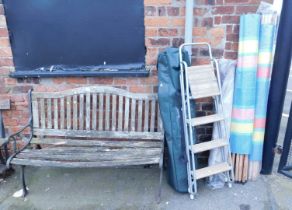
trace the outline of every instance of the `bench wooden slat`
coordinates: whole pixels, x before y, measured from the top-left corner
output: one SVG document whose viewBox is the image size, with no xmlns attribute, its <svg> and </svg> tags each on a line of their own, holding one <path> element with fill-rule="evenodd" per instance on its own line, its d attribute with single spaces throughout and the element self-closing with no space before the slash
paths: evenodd
<svg viewBox="0 0 292 210">
<path fill-rule="evenodd" d="M 78 129 L 78 99 L 77 95 L 74 95 L 73 98 L 73 129 L 76 130 Z"/>
<path fill-rule="evenodd" d="M 49 99 L 46 99 L 47 107 L 47 128 L 50 128 L 48 129 L 52 128 L 52 112 L 51 99 L 47 98 Z"/>
<path fill-rule="evenodd" d="M 136 122 L 136 99 L 132 99 L 131 108 L 131 124 L 130 131 L 135 131 L 135 127 L 136 125 L 135 120 Z"/>
<path fill-rule="evenodd" d="M 141 159 L 135 160 L 137 159 L 125 160 L 104 161 L 94 162 L 71 162 L 55 161 L 35 160 L 21 159 L 15 158 L 10 162 L 13 164 L 22 165 L 26 165 L 42 167 L 53 167 L 74 168 L 83 168 L 104 167 L 118 167 L 131 166 L 138 165 L 155 164 L 159 163 L 159 157 L 154 157 L 156 158 L 149 158 Z"/>
<path fill-rule="evenodd" d="M 54 129 L 58 129 L 58 122 L 59 118 L 58 111 L 58 99 L 54 99 Z"/>
<path fill-rule="evenodd" d="M 136 158 L 134 159 L 137 160 L 141 159 L 142 160 L 156 158 L 159 156 L 159 152 L 154 153 L 156 154 L 149 155 L 146 157 L 135 157 L 137 156 L 132 157 L 127 153 L 121 153 L 117 158 L 113 159 L 113 154 L 104 154 L 100 153 L 90 154 L 86 154 L 82 153 L 77 156 L 73 154 L 61 154 L 57 155 L 47 154 L 23 153 L 19 154 L 16 158 L 18 159 L 39 160 L 44 160 L 49 161 L 47 160 L 54 161 L 71 161 L 86 162 L 86 161 L 90 162 L 111 161 L 123 160 L 126 161 L 132 158 Z"/>
<path fill-rule="evenodd" d="M 157 112 L 157 123 L 158 129 L 157 127 L 159 133 L 160 132 L 163 130 L 162 127 L 162 120 L 161 119 L 159 106 L 158 105 Z"/>
<path fill-rule="evenodd" d="M 142 122 L 143 118 L 142 120 L 143 110 L 143 102 L 144 101 L 140 100 L 138 102 L 138 120 L 137 131 L 140 132 L 142 131 Z"/>
<path fill-rule="evenodd" d="M 79 129 L 82 130 L 84 129 L 84 94 L 80 94 L 79 99 Z"/>
<path fill-rule="evenodd" d="M 125 99 L 125 109 L 124 124 L 124 131 L 128 131 L 129 129 L 129 114 L 130 104 L 130 100 L 127 96 Z"/>
<path fill-rule="evenodd" d="M 71 89 L 66 90 L 57 92 L 33 92 L 32 98 L 33 100 L 37 98 L 62 98 L 68 96 L 84 94 L 89 93 L 97 93 L 115 95 L 120 95 L 126 97 L 133 98 L 137 100 L 143 99 L 156 100 L 158 99 L 157 94 L 147 94 L 135 93 L 131 93 L 125 90 L 108 86 L 92 86 L 88 87 L 83 87 Z"/>
<path fill-rule="evenodd" d="M 76 156 L 77 158 L 81 153 L 95 155 L 99 153 L 99 154 L 108 155 L 112 155 L 112 159 L 119 158 L 115 156 L 120 156 L 120 154 L 125 153 L 129 155 L 135 155 L 137 159 L 138 158 L 142 157 L 146 157 L 149 155 L 157 154 L 161 153 L 161 146 L 159 149 L 158 147 L 154 148 L 128 148 L 130 147 L 126 148 L 104 147 L 95 146 L 85 147 L 76 147 L 78 146 L 72 147 L 74 146 L 66 147 L 62 146 L 59 146 L 55 147 L 49 147 L 41 149 L 26 149 L 22 151 L 19 155 L 24 154 L 28 154 L 33 153 L 38 155 L 43 154 L 50 155 L 48 154 L 55 155 L 67 155 L 71 154 Z M 143 152 L 143 155 L 141 155 L 141 152 Z"/>
<path fill-rule="evenodd" d="M 27 159 L 31 160 L 32 159 L 46 160 L 65 161 L 104 161 L 124 160 L 126 161 L 130 159 L 134 159 L 138 160 L 139 159 L 154 158 L 158 156 L 162 153 L 161 152 L 160 150 L 148 149 L 143 151 L 143 156 L 138 152 L 142 152 L 133 149 L 132 150 L 128 152 L 118 151 L 112 151 L 88 153 L 78 153 L 78 155 L 75 153 L 65 153 L 61 152 L 57 153 L 53 151 L 47 151 L 49 150 L 42 151 L 43 149 L 39 150 L 32 150 L 28 152 L 24 152 L 17 155 L 16 158 Z"/>
<path fill-rule="evenodd" d="M 91 119 L 90 120 L 91 106 L 90 108 L 91 101 L 91 97 L 90 93 L 87 93 L 86 96 L 86 130 L 90 130 L 90 121 Z"/>
<path fill-rule="evenodd" d="M 156 109 L 156 102 L 157 101 L 153 100 L 151 102 L 151 112 L 150 127 L 150 131 L 153 132 L 154 132 L 155 124 Z"/>
<path fill-rule="evenodd" d="M 127 148 L 125 147 L 132 148 L 147 148 L 151 147 L 153 148 L 158 147 L 156 148 L 161 147 L 161 141 L 151 141 L 131 140 L 124 141 L 118 140 L 86 140 L 82 139 L 82 140 L 71 139 L 65 138 L 67 139 L 53 138 L 42 138 L 36 137 L 31 140 L 32 145 L 33 144 L 43 144 L 59 146 L 65 145 L 68 146 L 89 146 L 110 147 L 116 147 L 114 148 L 122 147 Z"/>
<path fill-rule="evenodd" d="M 118 131 L 122 131 L 123 121 L 123 96 L 119 96 L 118 111 L 119 109 L 118 114 Z"/>
<path fill-rule="evenodd" d="M 146 157 L 132 156 L 128 154 L 130 153 L 122 153 L 117 156 L 117 158 L 112 158 L 114 154 L 104 154 L 100 153 L 90 154 L 85 154 L 83 153 L 78 155 L 78 157 L 73 154 L 62 154 L 58 155 L 44 154 L 26 153 L 22 153 L 15 158 L 19 159 L 38 160 L 44 160 L 49 161 L 47 160 L 54 161 L 64 161 L 68 162 L 69 161 L 88 162 L 92 162 L 115 161 L 122 160 L 127 161 L 130 159 L 135 158 L 135 160 L 141 160 L 157 158 L 159 155 L 159 151 L 157 154 L 157 152 L 151 155 L 147 155 Z"/>
<path fill-rule="evenodd" d="M 65 125 L 65 111 L 64 98 L 61 98 L 60 101 L 60 128 L 63 129 L 64 129 Z"/>
<path fill-rule="evenodd" d="M 117 97 L 118 96 L 114 95 L 112 97 L 112 118 L 111 122 L 112 120 L 111 130 L 114 131 L 116 130 L 116 105 Z"/>
<path fill-rule="evenodd" d="M 110 116 L 110 94 L 106 94 L 106 103 L 105 118 L 105 130 L 108 131 L 110 127 L 110 118 L 109 120 Z"/>
<path fill-rule="evenodd" d="M 88 147 L 66 146 L 61 146 L 57 147 L 53 146 L 54 147 L 50 147 L 41 149 L 27 149 L 22 151 L 21 153 L 33 153 L 31 152 L 39 153 L 55 155 L 60 154 L 73 154 L 76 156 L 83 153 L 89 154 L 104 153 L 102 154 L 110 153 L 114 153 L 119 156 L 119 153 L 131 153 L 135 152 L 141 156 L 139 157 L 143 157 L 144 156 L 140 154 L 142 154 L 147 150 L 157 152 L 161 152 L 161 147 L 159 148 L 122 148 L 106 147 L 92 146 Z"/>
<path fill-rule="evenodd" d="M 36 100 L 32 101 L 33 119 L 33 125 L 35 128 L 39 128 L 39 119 L 40 121 L 39 117 L 39 113 L 38 102 L 39 101 Z"/>
<path fill-rule="evenodd" d="M 138 132 L 132 131 L 128 132 L 126 131 L 118 131 L 114 132 L 108 131 L 97 131 L 93 130 L 89 131 L 83 130 L 77 130 L 53 129 L 40 129 L 35 128 L 34 130 L 34 134 L 36 135 L 47 136 L 55 136 L 78 137 L 90 138 L 91 137 L 99 138 L 114 139 L 138 139 L 161 140 L 163 137 L 163 133 L 159 132 Z"/>
<path fill-rule="evenodd" d="M 40 107 L 41 121 L 41 128 L 45 128 L 46 127 L 45 122 L 45 103 L 44 99 L 40 99 Z"/>
<path fill-rule="evenodd" d="M 148 132 L 149 126 L 149 100 L 145 100 L 145 104 L 144 117 L 144 132 Z"/>
<path fill-rule="evenodd" d="M 98 110 L 99 114 L 99 121 L 98 130 L 101 130 L 99 131 L 103 130 L 103 122 L 104 112 L 103 110 L 104 104 L 103 100 L 104 102 L 104 96 L 103 94 L 99 94 L 99 112 Z"/>
<path fill-rule="evenodd" d="M 66 108 L 67 106 L 66 111 L 66 115 L 67 125 L 67 129 L 71 129 L 71 96 L 67 96 L 66 99 Z"/>
<path fill-rule="evenodd" d="M 97 126 L 97 94 L 95 93 L 93 94 L 92 95 L 92 129 L 95 130 L 96 130 Z"/>
</svg>

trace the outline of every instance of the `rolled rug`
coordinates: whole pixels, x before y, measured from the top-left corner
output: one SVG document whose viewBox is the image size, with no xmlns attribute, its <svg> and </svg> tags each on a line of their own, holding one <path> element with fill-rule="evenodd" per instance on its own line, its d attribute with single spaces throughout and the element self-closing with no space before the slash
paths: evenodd
<svg viewBox="0 0 292 210">
<path fill-rule="evenodd" d="M 235 173 L 235 181 L 242 182 L 244 174 L 245 177 L 248 171 L 243 171 L 243 169 L 247 170 L 247 166 L 244 164 L 251 152 L 254 127 L 254 120 L 256 103 L 257 75 L 257 68 L 259 48 L 260 22 L 260 14 L 248 14 L 240 16 L 240 30 L 239 39 L 238 62 L 235 77 L 235 83 L 231 124 L 230 142 L 231 146 L 231 151 L 233 154 L 235 161 L 234 169 Z"/>
</svg>

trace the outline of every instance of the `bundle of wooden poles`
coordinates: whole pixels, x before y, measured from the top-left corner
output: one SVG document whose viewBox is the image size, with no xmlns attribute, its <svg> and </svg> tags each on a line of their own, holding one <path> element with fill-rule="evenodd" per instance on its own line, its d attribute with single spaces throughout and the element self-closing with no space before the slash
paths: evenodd
<svg viewBox="0 0 292 210">
<path fill-rule="evenodd" d="M 261 165 L 260 161 L 250 161 L 248 155 L 234 154 L 232 154 L 232 161 L 234 169 L 234 181 L 237 183 L 245 183 L 249 180 L 256 180 L 256 179 L 260 173 Z"/>
</svg>

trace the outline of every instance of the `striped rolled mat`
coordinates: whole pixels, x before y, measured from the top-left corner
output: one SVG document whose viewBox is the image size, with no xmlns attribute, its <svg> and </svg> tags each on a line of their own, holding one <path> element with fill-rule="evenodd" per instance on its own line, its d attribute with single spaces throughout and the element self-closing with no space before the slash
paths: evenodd
<svg viewBox="0 0 292 210">
<path fill-rule="evenodd" d="M 260 19 L 260 15 L 256 14 L 248 14 L 240 16 L 240 28 L 239 41 L 238 60 L 235 78 L 235 82 L 232 115 L 231 121 L 230 140 L 232 156 L 235 172 L 235 181 L 239 182 L 243 182 L 247 181 L 248 175 L 248 156 L 251 152 L 254 127 L 254 120 L 256 103 L 257 75 L 257 68 L 259 49 Z"/>
<path fill-rule="evenodd" d="M 266 117 L 268 96 L 270 83 L 272 66 L 273 60 L 273 51 L 275 36 L 275 32 L 277 17 L 275 14 L 263 14 L 261 17 L 261 21 L 260 34 L 258 62 L 257 76 L 256 97 L 255 115 L 254 124 L 254 130 L 252 140 L 252 147 L 249 158 L 250 159 L 249 166 L 249 179 L 253 180 L 256 179 L 260 172 L 263 149 L 263 144 L 264 140 Z"/>
</svg>

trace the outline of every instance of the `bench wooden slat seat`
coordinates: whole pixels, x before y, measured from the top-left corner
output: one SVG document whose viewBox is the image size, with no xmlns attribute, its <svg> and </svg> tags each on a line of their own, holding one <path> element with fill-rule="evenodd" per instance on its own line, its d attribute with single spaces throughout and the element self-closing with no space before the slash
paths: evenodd
<svg viewBox="0 0 292 210">
<path fill-rule="evenodd" d="M 104 168 L 111 167 L 120 167 L 136 165 L 141 165 L 141 161 L 136 160 L 124 161 L 126 160 L 119 161 L 115 160 L 106 162 L 71 162 L 42 160 L 37 160 L 19 159 L 15 159 L 14 164 L 21 165 L 26 165 L 42 167 L 44 166 L 49 167 L 53 167 L 74 168 L 91 168 L 100 167 Z M 157 163 L 157 158 L 153 158 L 153 160 L 149 159 L 148 161 L 143 161 L 142 164 L 144 165 Z"/>
<path fill-rule="evenodd" d="M 35 150 L 27 149 L 23 151 L 14 158 L 11 162 L 13 164 L 29 165 L 34 166 L 67 167 L 71 168 L 80 166 L 83 167 L 119 167 L 132 165 L 153 164 L 158 164 L 160 159 L 159 156 L 162 151 L 158 148 L 148 148 L 145 157 L 141 156 L 141 152 L 145 152 L 145 150 L 132 148 L 128 149 L 107 148 L 91 147 L 59 147 L 48 148 L 44 148 L 39 150 Z"/>
<path fill-rule="evenodd" d="M 101 131 L 89 130 L 91 131 L 84 130 L 80 130 L 76 131 L 72 130 L 66 130 L 62 129 L 58 130 L 54 129 L 34 129 L 34 133 L 35 135 L 44 136 L 56 136 L 63 137 L 61 136 L 71 137 L 90 138 L 94 136 L 97 138 L 109 138 L 116 139 L 114 138 L 123 139 L 142 139 L 147 140 L 145 139 L 156 140 L 160 140 L 164 137 L 162 133 L 148 132 L 132 132 L 134 131 L 126 132 L 122 132 L 114 131 L 116 132 L 110 131 Z"/>
<path fill-rule="evenodd" d="M 21 165 L 22 183 L 25 197 L 26 191 L 24 176 L 24 166 L 53 167 L 79 168 L 100 167 L 118 167 L 142 165 L 155 164 L 159 164 L 160 168 L 160 175 L 159 196 L 161 188 L 164 140 L 164 135 L 161 122 L 157 98 L 157 94 L 134 94 L 124 90 L 106 86 L 91 86 L 56 92 L 45 93 L 29 91 L 29 96 L 31 117 L 28 125 L 18 132 L 8 137 L 7 142 L 16 144 L 17 137 L 21 136 L 24 130 L 30 128 L 30 135 L 25 145 L 21 148 L 14 147 L 14 154 L 7 160 L 7 165 Z"/>
<path fill-rule="evenodd" d="M 37 138 L 32 138 L 31 143 L 34 144 L 42 144 L 53 145 L 57 145 L 62 146 L 60 145 L 73 146 L 94 146 L 105 147 L 126 148 L 161 148 L 161 141 L 152 141 L 146 140 L 142 141 L 128 140 L 86 140 L 70 139 L 50 138 L 43 138 L 45 139 Z"/>
</svg>

